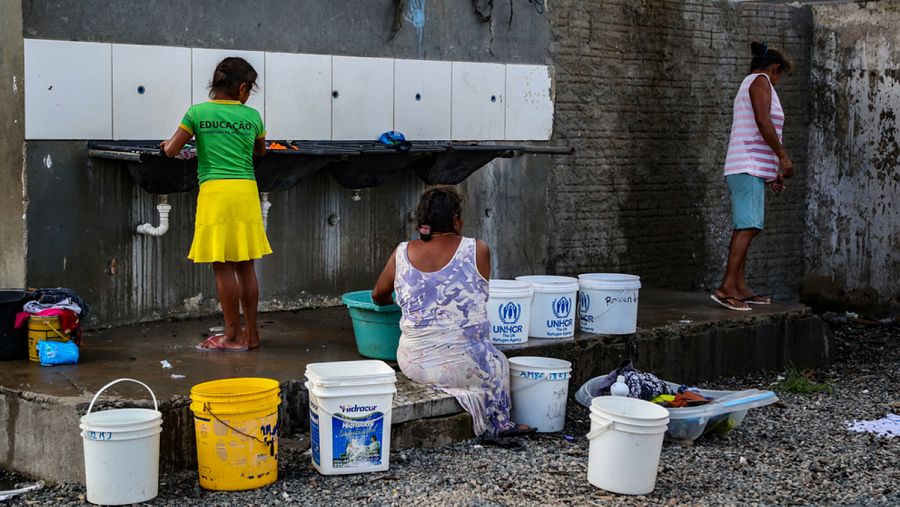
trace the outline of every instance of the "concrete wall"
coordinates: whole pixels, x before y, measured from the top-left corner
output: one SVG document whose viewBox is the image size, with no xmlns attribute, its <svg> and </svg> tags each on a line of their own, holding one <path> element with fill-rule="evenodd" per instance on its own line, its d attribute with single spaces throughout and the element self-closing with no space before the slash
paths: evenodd
<svg viewBox="0 0 900 507">
<path fill-rule="evenodd" d="M 808 110 L 809 43 L 812 29 L 809 9 L 767 4 L 736 4 L 724 1 L 694 1 L 569 0 L 552 2 L 554 37 L 551 52 L 557 71 L 557 96 L 554 135 L 575 147 L 575 155 L 559 159 L 549 181 L 550 237 L 549 270 L 565 273 L 605 270 L 635 273 L 654 286 L 708 289 L 720 282 L 731 232 L 730 204 L 722 174 L 732 117 L 732 101 L 750 63 L 749 42 L 755 38 L 784 49 L 795 58 L 798 70 L 779 85 L 778 92 L 786 112 L 785 143 L 801 175 L 807 170 L 806 157 Z M 796 178 L 782 196 L 767 195 L 766 231 L 754 242 L 749 261 L 749 282 L 753 289 L 794 299 L 801 272 L 801 243 L 805 189 L 803 178 Z"/>
<path fill-rule="evenodd" d="M 843 153 L 844 140 L 821 141 L 809 132 L 813 15 L 809 7 L 699 0 L 645 1 L 612 0 L 511 3 L 425 1 L 425 25 L 414 26 L 412 11 L 395 13 L 395 1 L 383 0 L 361 3 L 276 1 L 252 10 L 243 2 L 106 2 L 94 0 L 67 3 L 63 17 L 56 1 L 22 1 L 24 37 L 36 38 L 450 60 L 547 64 L 555 68 L 556 110 L 553 142 L 575 147 L 574 156 L 520 158 L 492 163 L 462 186 L 467 193 L 468 232 L 492 243 L 497 276 L 547 272 L 619 271 L 640 274 L 647 284 L 685 289 L 709 289 L 721 278 L 730 231 L 730 204 L 721 174 L 730 127 L 733 96 L 749 65 L 749 40 L 761 38 L 793 55 L 798 67 L 777 89 L 787 114 L 785 142 L 799 170 L 785 195 L 767 195 L 767 231 L 754 243 L 749 264 L 750 285 L 759 291 L 794 299 L 804 268 L 803 234 L 813 218 L 807 211 L 807 184 L 821 186 L 826 173 L 807 161 L 808 145 Z M 160 240 L 133 236 L 134 224 L 154 219 L 154 199 L 134 186 L 120 165 L 88 161 L 81 142 L 37 141 L 27 144 L 28 235 L 27 282 L 33 286 L 66 285 L 81 291 L 97 310 L 94 326 L 214 311 L 215 293 L 210 271 L 184 260 L 191 237 L 194 194 L 173 196 L 173 228 Z M 260 263 L 264 309 L 327 304 L 343 291 L 368 287 L 394 244 L 412 234 L 408 216 L 423 185 L 410 176 L 364 192 L 362 201 L 355 202 L 324 173 L 290 191 L 274 193 L 270 235 L 276 254 Z M 805 265 L 822 273 L 844 269 L 825 262 L 831 250 L 811 248 Z M 861 237 L 860 244 L 874 252 L 871 271 L 889 261 L 889 247 Z M 896 182 L 885 188 L 888 203 L 896 193 Z M 813 196 L 809 209 L 823 209 Z M 823 223 L 841 222 L 826 216 Z M 391 39 L 398 18 L 401 26 Z"/>
<path fill-rule="evenodd" d="M 390 39 L 395 20 L 395 1 L 347 2 L 267 2 L 265 9 L 249 8 L 247 2 L 110 2 L 92 0 L 68 3 L 62 16 L 57 2 L 23 1 L 25 37 L 34 38 L 408 58 L 545 64 L 551 34 L 549 17 L 532 8 L 512 12 L 506 7 L 485 11 L 485 22 L 469 6 L 449 1 L 426 1 L 424 27 L 412 26 L 410 11 L 400 13 L 402 28 Z M 137 223 L 156 220 L 154 197 L 135 187 L 122 164 L 88 160 L 83 141 L 28 141 L 27 148 L 29 211 L 28 285 L 35 286 L 70 286 L 94 306 L 95 314 L 89 325 L 108 325 L 215 311 L 215 286 L 208 266 L 195 266 L 185 258 L 190 244 L 196 198 L 194 193 L 172 195 L 171 230 L 162 238 L 137 237 L 132 231 Z M 340 187 L 324 172 L 289 191 L 273 193 L 268 232 L 275 254 L 259 262 L 262 308 L 273 309 L 334 304 L 341 293 L 370 287 L 394 246 L 414 233 L 408 218 L 424 185 L 411 175 L 362 192 L 362 201 L 352 202 L 350 191 Z M 461 186 L 468 196 L 465 215 L 468 234 L 482 237 L 493 245 L 495 272 L 502 277 L 543 271 L 546 254 L 546 179 L 552 160 L 545 155 L 494 161 Z"/>
<path fill-rule="evenodd" d="M 810 134 L 809 190 L 804 257 L 807 273 L 832 277 L 843 289 L 874 288 L 882 300 L 900 296 L 900 206 L 900 134 L 898 127 L 900 108 L 900 6 L 897 2 L 873 2 L 864 4 L 821 6 L 813 8 L 815 35 L 812 57 L 812 95 L 814 104 Z"/>
<path fill-rule="evenodd" d="M 24 107 L 22 17 L 21 3 L 17 2 L 1 2 L 0 7 L 0 74 L 4 82 L 0 85 L 0 129 L 4 133 L 0 138 L 0 287 L 21 287 L 25 285 L 25 258 L 26 244 L 24 211 L 25 207 L 23 150 L 24 130 Z"/>
</svg>

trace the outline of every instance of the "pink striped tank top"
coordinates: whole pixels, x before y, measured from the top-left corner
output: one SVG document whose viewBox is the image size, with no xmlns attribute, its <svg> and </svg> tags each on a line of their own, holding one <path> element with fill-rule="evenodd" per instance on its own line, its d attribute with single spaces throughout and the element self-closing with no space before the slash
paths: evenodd
<svg viewBox="0 0 900 507">
<path fill-rule="evenodd" d="M 758 76 L 763 76 L 768 80 L 768 76 L 764 74 L 749 74 L 742 82 L 734 101 L 733 121 L 724 170 L 725 175 L 746 173 L 762 178 L 768 181 L 774 180 L 778 173 L 779 163 L 777 156 L 763 138 L 757 126 L 748 88 Z M 775 90 L 770 84 L 772 94 L 771 109 L 771 118 L 779 139 L 782 140 L 784 117 L 782 106 Z"/>
</svg>

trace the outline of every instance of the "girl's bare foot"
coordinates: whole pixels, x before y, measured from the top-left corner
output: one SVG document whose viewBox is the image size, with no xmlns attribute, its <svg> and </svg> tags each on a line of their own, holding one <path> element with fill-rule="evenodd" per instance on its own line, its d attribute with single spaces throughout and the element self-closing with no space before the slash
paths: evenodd
<svg viewBox="0 0 900 507">
<path fill-rule="evenodd" d="M 214 335 L 207 338 L 207 339 L 195 346 L 196 350 L 205 351 L 241 352 L 247 350 L 247 345 L 243 343 L 242 339 L 237 337 L 230 339 L 225 335 Z"/>
<path fill-rule="evenodd" d="M 246 325 L 242 329 L 244 334 L 247 338 L 247 345 L 249 349 L 255 349 L 259 347 L 260 339 L 258 329 L 251 330 Z"/>
</svg>

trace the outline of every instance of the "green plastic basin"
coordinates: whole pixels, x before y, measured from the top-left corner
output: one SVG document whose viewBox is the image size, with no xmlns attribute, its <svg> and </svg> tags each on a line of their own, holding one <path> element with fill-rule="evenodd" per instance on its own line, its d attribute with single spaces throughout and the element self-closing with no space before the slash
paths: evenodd
<svg viewBox="0 0 900 507">
<path fill-rule="evenodd" d="M 342 302 L 348 307 L 353 327 L 356 342 L 359 354 L 365 357 L 384 360 L 397 361 L 397 350 L 401 333 L 399 323 L 402 313 L 399 307 L 395 304 L 380 306 L 375 304 L 372 300 L 370 291 L 365 290 L 347 293 L 342 296 Z"/>
</svg>

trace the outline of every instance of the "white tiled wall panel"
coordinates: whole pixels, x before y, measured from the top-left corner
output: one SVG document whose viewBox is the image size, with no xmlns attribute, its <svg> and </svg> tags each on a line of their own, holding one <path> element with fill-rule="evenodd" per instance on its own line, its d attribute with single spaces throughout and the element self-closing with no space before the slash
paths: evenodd
<svg viewBox="0 0 900 507">
<path fill-rule="evenodd" d="M 336 140 L 375 140 L 382 133 L 393 129 L 393 67 L 394 63 L 393 59 L 346 57 L 333 56 L 333 89 L 337 96 L 332 98 L 332 137 Z"/>
<path fill-rule="evenodd" d="M 292 54 L 283 53 L 265 53 L 267 97 L 265 107 L 265 119 L 268 139 L 286 140 L 331 140 L 332 124 L 331 118 L 332 66 L 332 57 L 327 55 Z"/>
<path fill-rule="evenodd" d="M 111 44 L 25 39 L 24 44 L 25 68 L 25 134 L 27 139 L 108 139 L 112 137 Z"/>
<path fill-rule="evenodd" d="M 191 103 L 191 48 L 112 44 L 113 92 L 113 137 L 117 139 L 167 139 L 176 129 L 181 119 Z"/>
<path fill-rule="evenodd" d="M 443 61 L 407 60 L 396 59 L 394 66 L 394 129 L 400 131 L 410 140 L 450 140 L 451 63 Z"/>
<path fill-rule="evenodd" d="M 258 73 L 257 83 L 259 87 L 258 91 L 252 95 L 246 104 L 256 109 L 263 115 L 265 102 L 265 76 L 264 53 L 255 51 L 223 50 L 216 49 L 194 48 L 192 52 L 192 102 L 197 103 L 209 100 L 209 87 L 215 68 L 221 60 L 227 57 L 241 57 L 248 61 Z"/>
<path fill-rule="evenodd" d="M 453 140 L 503 140 L 505 135 L 505 109 L 504 104 L 505 82 L 505 66 L 501 64 L 452 62 L 452 79 L 451 132 Z"/>
<path fill-rule="evenodd" d="M 549 140 L 552 134 L 553 120 L 553 104 L 551 94 L 551 78 L 548 66 L 528 65 L 506 65 L 506 115 L 505 140 Z"/>
<path fill-rule="evenodd" d="M 411 140 L 548 140 L 552 134 L 554 107 L 551 75 L 548 66 L 369 58 L 249 51 L 94 43 L 25 39 L 25 72 L 26 138 L 31 139 L 161 139 L 169 136 L 190 104 L 208 100 L 208 86 L 217 63 L 227 56 L 243 56 L 259 73 L 259 89 L 247 103 L 262 113 L 270 139 L 309 140 L 373 140 L 386 130 L 400 130 Z"/>
</svg>

